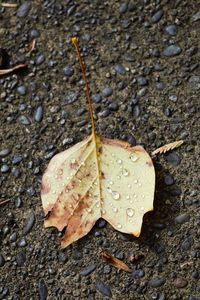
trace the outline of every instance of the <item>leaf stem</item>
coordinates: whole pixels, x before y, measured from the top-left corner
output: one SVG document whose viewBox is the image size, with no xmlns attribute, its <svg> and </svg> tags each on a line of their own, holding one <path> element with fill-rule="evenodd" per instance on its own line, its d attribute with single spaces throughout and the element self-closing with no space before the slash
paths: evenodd
<svg viewBox="0 0 200 300">
<path fill-rule="evenodd" d="M 79 61 L 80 66 L 81 68 L 83 79 L 85 83 L 87 96 L 88 100 L 89 110 L 90 116 L 92 127 L 92 132 L 95 136 L 95 125 L 94 120 L 92 107 L 91 94 L 89 85 L 87 77 L 86 72 L 85 64 L 83 58 L 81 56 L 79 44 L 78 39 L 77 37 L 73 37 L 71 40 L 76 50 Z"/>
</svg>

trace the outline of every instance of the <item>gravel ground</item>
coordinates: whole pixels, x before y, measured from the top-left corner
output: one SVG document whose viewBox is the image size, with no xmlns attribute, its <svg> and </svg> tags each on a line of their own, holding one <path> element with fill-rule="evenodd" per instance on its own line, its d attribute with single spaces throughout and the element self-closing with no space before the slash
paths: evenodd
<svg viewBox="0 0 200 300">
<path fill-rule="evenodd" d="M 199 243 L 200 227 L 198 186 L 200 182 L 198 177 L 199 133 L 200 52 L 199 48 L 200 32 L 200 0 L 142 1 L 59 0 L 43 1 L 19 1 L 17 8 L 0 8 L 0 47 L 6 50 L 0 52 L 0 69 L 28 61 L 28 68 L 0 78 L 0 176 L 1 200 L 11 200 L 0 207 L 0 299 L 16 300 L 93 299 L 115 299 L 200 300 L 200 248 Z M 43 229 L 44 217 L 41 204 L 40 193 L 41 177 L 51 157 L 56 153 L 68 148 L 84 138 L 91 132 L 91 128 L 83 83 L 74 49 L 70 43 L 70 36 L 79 36 L 87 67 L 93 98 L 93 102 L 97 131 L 103 136 L 125 140 L 133 145 L 142 144 L 149 153 L 160 145 L 184 138 L 184 145 L 155 161 L 157 175 L 155 211 L 145 216 L 142 234 L 137 238 L 119 233 L 103 220 L 99 221 L 88 235 L 64 250 L 59 250 L 59 238 L 63 235 L 54 228 Z M 104 263 L 98 254 L 105 249 L 128 264 L 134 270 L 129 274 Z M 135 263 L 131 263 L 133 256 L 141 254 L 145 257 Z M 29 53 L 29 46 L 36 39 L 36 51 Z"/>
</svg>

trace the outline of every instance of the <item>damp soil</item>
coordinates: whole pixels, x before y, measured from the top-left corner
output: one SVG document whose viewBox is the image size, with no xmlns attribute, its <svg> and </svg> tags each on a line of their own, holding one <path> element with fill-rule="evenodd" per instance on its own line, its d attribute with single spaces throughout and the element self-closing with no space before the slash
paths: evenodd
<svg viewBox="0 0 200 300">
<path fill-rule="evenodd" d="M 199 133 L 200 54 L 199 49 L 200 4 L 199 0 L 183 1 L 88 1 L 17 1 L 18 8 L 0 7 L 0 69 L 27 62 L 28 68 L 0 77 L 0 184 L 1 202 L 9 200 L 0 206 L 0 299 L 12 300 L 97 299 L 122 299 L 195 300 L 200 299 L 200 255 L 199 238 L 200 228 L 198 187 L 200 182 L 198 170 L 199 160 Z M 43 228 L 44 216 L 40 199 L 41 179 L 51 157 L 80 141 L 90 134 L 91 127 L 83 82 L 75 51 L 70 42 L 71 36 L 79 36 L 82 54 L 85 60 L 92 94 L 94 115 L 97 132 L 104 137 L 127 141 L 132 145 L 142 145 L 150 153 L 159 146 L 182 138 L 185 142 L 180 148 L 154 159 L 157 174 L 154 211 L 145 215 L 140 238 L 120 233 L 102 220 L 98 221 L 89 234 L 64 250 L 59 249 L 59 241 L 63 234 L 54 228 Z M 100 256 L 100 251 L 107 251 L 128 264 L 133 272 L 127 273 L 106 264 Z M 34 38 L 36 42 L 36 49 L 29 53 Z M 144 256 L 139 261 L 132 262 L 134 256 Z"/>
</svg>

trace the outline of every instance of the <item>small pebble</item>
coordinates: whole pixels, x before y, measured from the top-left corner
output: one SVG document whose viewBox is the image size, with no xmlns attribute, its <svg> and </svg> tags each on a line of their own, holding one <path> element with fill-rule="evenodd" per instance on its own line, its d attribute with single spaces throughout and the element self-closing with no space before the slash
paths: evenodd
<svg viewBox="0 0 200 300">
<path fill-rule="evenodd" d="M 86 276 L 90 275 L 96 268 L 96 266 L 97 265 L 93 264 L 91 265 L 90 265 L 85 268 L 81 271 L 80 272 L 81 275 Z"/>
<path fill-rule="evenodd" d="M 65 76 L 70 77 L 74 74 L 74 71 L 71 66 L 67 66 L 63 68 L 63 72 Z"/>
<path fill-rule="evenodd" d="M 0 267 L 3 267 L 5 263 L 5 259 L 4 259 L 3 255 L 0 254 Z"/>
<path fill-rule="evenodd" d="M 180 214 L 182 215 L 178 215 L 175 219 L 175 223 L 182 224 L 189 221 L 190 217 L 188 214 Z"/>
<path fill-rule="evenodd" d="M 48 291 L 45 281 L 42 279 L 40 279 L 38 285 L 39 296 L 39 300 L 46 300 L 48 295 Z"/>
<path fill-rule="evenodd" d="M 35 223 L 35 216 L 34 212 L 31 212 L 27 218 L 24 226 L 23 233 L 25 235 L 26 235 L 30 232 L 33 227 Z"/>
<path fill-rule="evenodd" d="M 182 51 L 180 47 L 176 45 L 172 45 L 168 46 L 167 48 L 165 48 L 163 52 L 164 56 L 169 57 L 171 57 L 179 55 L 181 52 Z"/>
<path fill-rule="evenodd" d="M 167 33 L 172 36 L 175 36 L 177 33 L 177 29 L 176 25 L 169 25 L 165 27 L 165 29 L 166 33 Z"/>
<path fill-rule="evenodd" d="M 109 286 L 104 283 L 100 281 L 96 283 L 96 287 L 97 289 L 101 294 L 110 298 L 112 297 L 112 293 Z"/>
<path fill-rule="evenodd" d="M 34 118 L 36 122 L 41 122 L 43 118 L 43 107 L 42 106 L 38 106 L 36 110 L 35 109 Z"/>
<path fill-rule="evenodd" d="M 151 17 L 153 18 L 151 18 L 153 23 L 155 23 L 159 22 L 162 17 L 164 12 L 163 11 L 162 9 L 158 11 Z"/>
<path fill-rule="evenodd" d="M 144 77 L 138 77 L 137 80 L 138 85 L 140 86 L 144 86 L 148 85 L 148 80 Z"/>
<path fill-rule="evenodd" d="M 17 89 L 17 91 L 19 94 L 23 96 L 26 95 L 27 90 L 25 86 L 19 86 Z"/>
<path fill-rule="evenodd" d="M 175 279 L 173 283 L 175 287 L 179 288 L 183 288 L 187 286 L 188 283 L 186 279 L 184 278 L 179 277 Z"/>
<path fill-rule="evenodd" d="M 174 183 L 174 177 L 171 175 L 169 174 L 164 177 L 164 181 L 167 186 L 173 185 Z"/>
<path fill-rule="evenodd" d="M 125 68 L 121 65 L 116 65 L 115 67 L 115 71 L 120 74 L 123 75 L 127 72 L 126 71 Z"/>
<path fill-rule="evenodd" d="M 99 228 L 104 228 L 105 227 L 107 223 L 104 219 L 101 219 L 97 221 L 96 226 Z"/>
<path fill-rule="evenodd" d="M 108 97 L 112 95 L 113 93 L 113 92 L 112 88 L 108 87 L 107 86 L 104 90 L 103 88 L 102 94 L 104 97 Z"/>
<path fill-rule="evenodd" d="M 38 38 L 40 35 L 39 31 L 36 29 L 32 29 L 29 34 L 30 38 L 33 39 Z"/>
<path fill-rule="evenodd" d="M 8 156 L 8 153 L 9 155 L 11 151 L 9 150 L 11 149 L 2 149 L 0 152 L 0 158 L 4 158 L 4 157 Z"/>
<path fill-rule="evenodd" d="M 36 61 L 36 65 L 38 65 L 38 66 L 42 64 L 45 60 L 45 58 L 43 54 L 41 54 L 37 56 Z"/>
<path fill-rule="evenodd" d="M 129 3 L 125 2 L 121 4 L 119 9 L 120 13 L 124 14 L 125 13 L 127 12 L 128 8 L 128 4 Z"/>
<path fill-rule="evenodd" d="M 4 164 L 1 166 L 1 173 L 8 173 L 10 171 L 10 167 L 8 165 Z"/>
<path fill-rule="evenodd" d="M 31 8 L 31 3 L 30 1 L 26 1 L 21 5 L 20 6 L 17 11 L 17 16 L 21 18 L 23 18 L 27 16 Z"/>
<path fill-rule="evenodd" d="M 20 116 L 18 120 L 19 120 L 19 122 L 23 125 L 30 125 L 30 119 L 29 121 L 28 117 L 24 116 Z"/>
<path fill-rule="evenodd" d="M 169 163 L 174 166 L 178 166 L 180 164 L 181 160 L 180 157 L 174 152 L 172 151 L 170 152 L 166 154 L 165 153 L 165 158 L 167 161 Z"/>
<path fill-rule="evenodd" d="M 165 284 L 166 280 L 166 279 L 162 277 L 157 277 L 159 278 L 153 278 L 149 283 L 149 284 L 152 288 L 156 288 L 161 286 Z"/>
<path fill-rule="evenodd" d="M 136 270 L 132 273 L 132 274 L 135 279 L 141 278 L 145 276 L 145 272 L 143 270 L 139 269 L 138 269 Z"/>
<path fill-rule="evenodd" d="M 102 99 L 102 96 L 99 94 L 96 94 L 92 95 L 92 101 L 96 103 L 100 103 Z"/>
<path fill-rule="evenodd" d="M 16 257 L 16 261 L 18 266 L 22 267 L 24 264 L 26 260 L 26 256 L 24 252 L 20 252 L 22 253 L 18 253 Z"/>
<path fill-rule="evenodd" d="M 19 248 L 20 247 L 24 247 L 27 246 L 27 242 L 23 237 L 18 243 Z"/>
</svg>

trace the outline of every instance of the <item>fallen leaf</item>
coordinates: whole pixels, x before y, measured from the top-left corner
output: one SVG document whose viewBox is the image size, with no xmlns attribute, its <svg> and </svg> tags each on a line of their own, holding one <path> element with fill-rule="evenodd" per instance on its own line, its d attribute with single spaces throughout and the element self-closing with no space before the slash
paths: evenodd
<svg viewBox="0 0 200 300">
<path fill-rule="evenodd" d="M 15 66 L 15 67 L 7 69 L 3 69 L 1 70 L 0 68 L 0 75 L 5 75 L 17 70 L 23 68 L 27 67 L 27 63 L 23 63 L 25 64 L 20 64 Z"/>
<path fill-rule="evenodd" d="M 86 235 L 92 228 L 97 220 L 102 217 L 110 223 L 115 229 L 138 237 L 140 234 L 144 214 L 153 209 L 153 205 L 155 184 L 155 173 L 153 164 L 151 158 L 142 146 L 138 146 L 132 147 L 126 142 L 104 138 L 97 135 L 95 130 L 89 86 L 87 81 L 84 64 L 81 58 L 78 46 L 78 42 L 75 38 L 73 41 L 77 51 L 87 91 L 92 128 L 92 134 L 84 140 L 75 145 L 67 150 L 56 155 L 52 158 L 42 179 L 41 197 L 44 211 L 46 216 L 45 227 L 55 226 L 60 231 L 67 227 L 65 234 L 61 242 L 61 248 L 66 247 L 75 241 Z"/>
<path fill-rule="evenodd" d="M 127 272 L 132 272 L 132 271 L 125 263 L 118 259 L 113 256 L 107 252 L 101 252 L 100 254 L 101 256 L 107 263 L 112 265 Z"/>
<path fill-rule="evenodd" d="M 13 3 L 1 3 L 1 6 L 7 8 L 16 8 L 18 5 L 19 4 Z"/>
<path fill-rule="evenodd" d="M 178 140 L 180 141 L 171 142 L 173 143 L 166 144 L 158 148 L 152 152 L 152 155 L 160 154 L 165 153 L 178 147 L 182 145 L 185 142 L 182 140 Z"/>
</svg>

